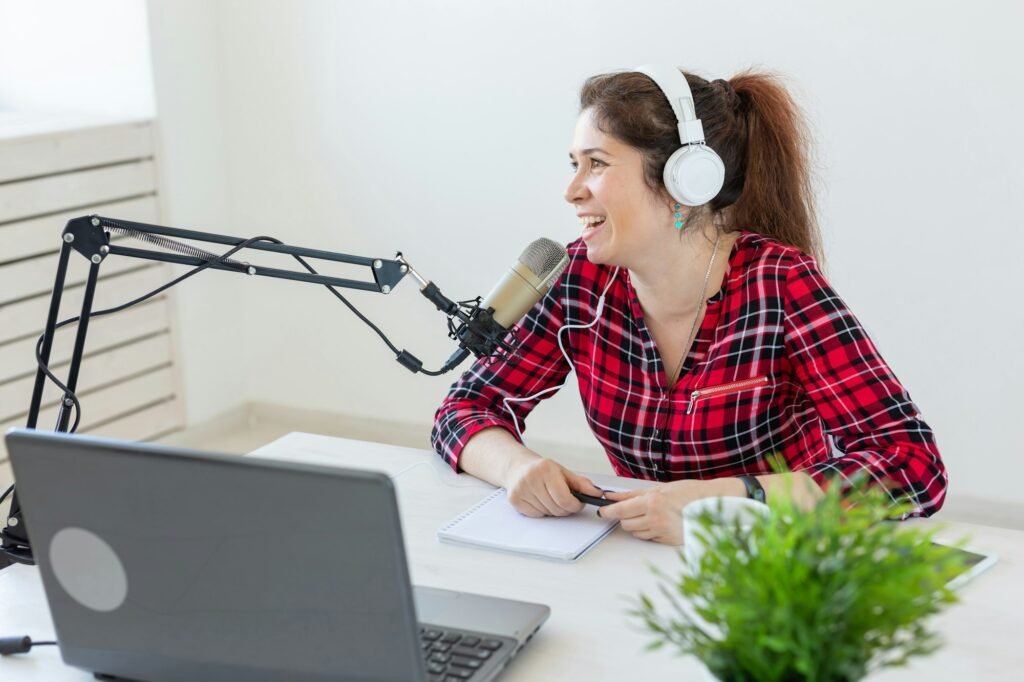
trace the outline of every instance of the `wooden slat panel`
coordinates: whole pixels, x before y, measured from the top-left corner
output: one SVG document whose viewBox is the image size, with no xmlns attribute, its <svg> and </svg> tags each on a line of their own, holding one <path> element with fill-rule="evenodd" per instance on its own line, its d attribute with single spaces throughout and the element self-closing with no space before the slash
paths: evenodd
<svg viewBox="0 0 1024 682">
<path fill-rule="evenodd" d="M 142 337 L 169 329 L 169 309 L 165 298 L 159 298 L 152 302 L 149 301 L 115 314 L 95 318 L 90 321 L 84 351 L 92 353 Z M 33 336 L 17 341 L 0 345 L 0 382 L 35 373 L 36 367 L 35 352 L 38 336 Z M 50 357 L 50 365 L 62 364 L 70 361 L 78 325 L 69 325 L 57 331 Z"/>
<path fill-rule="evenodd" d="M 169 334 L 162 333 L 153 337 L 111 350 L 87 356 L 82 361 L 76 393 L 84 393 L 142 372 L 171 362 L 172 352 Z M 27 413 L 35 377 L 33 375 L 0 385 L 0 420 L 4 421 Z M 43 394 L 42 405 L 50 405 L 60 398 L 60 392 L 52 382 L 47 381 Z M 51 365 L 51 371 L 63 380 L 67 368 L 62 365 Z"/>
<path fill-rule="evenodd" d="M 0 185 L 0 222 L 9 222 L 61 211 L 153 193 L 156 189 L 154 165 L 152 161 L 138 161 L 98 169 L 81 171 Z"/>
<path fill-rule="evenodd" d="M 177 395 L 145 406 L 133 413 L 129 413 L 88 429 L 80 428 L 78 432 L 127 440 L 149 440 L 183 428 L 184 424 L 182 417 L 181 400 Z M 3 440 L 0 438 L 0 467 L 7 466 L 8 455 Z M 40 421 L 40 429 L 52 430 L 56 417 L 54 411 L 50 422 Z M 10 426 L 24 426 L 23 421 L 10 422 Z"/>
<path fill-rule="evenodd" d="M 8 261 L 57 251 L 61 245 L 60 235 L 67 222 L 71 219 L 86 215 L 95 214 L 140 222 L 156 223 L 158 216 L 158 205 L 155 196 L 147 196 L 120 202 L 106 203 L 89 206 L 29 220 L 10 223 L 0 227 L 0 261 Z"/>
<path fill-rule="evenodd" d="M 139 270 L 107 277 L 104 264 L 101 268 L 104 276 L 97 288 L 94 299 L 94 310 L 100 310 L 121 304 L 155 289 L 173 278 L 170 267 L 162 264 L 146 264 Z M 50 303 L 50 294 L 46 294 L 16 303 L 0 304 L 0 340 L 16 339 L 31 335 L 38 336 L 44 327 Z M 81 308 L 84 285 L 66 287 L 62 297 L 60 320 L 76 316 Z"/>
<path fill-rule="evenodd" d="M 58 263 L 58 254 L 49 254 L 0 267 L 0 303 L 17 300 L 53 291 Z M 69 259 L 65 282 L 65 288 L 86 282 L 91 262 L 77 252 L 72 252 Z M 101 264 L 99 269 L 100 277 L 96 288 L 101 288 L 105 277 L 137 268 L 142 261 L 138 259 L 110 257 Z"/>
<path fill-rule="evenodd" d="M 46 134 L 4 139 L 0 141 L 0 182 L 55 173 L 74 169 L 90 167 L 149 157 L 153 155 L 152 125 L 146 121 L 75 129 Z"/>
<path fill-rule="evenodd" d="M 80 121 L 75 125 L 41 125 L 31 118 L 31 129 L 0 132 L 0 428 L 23 425 L 35 377 L 34 344 L 47 315 L 56 267 L 60 231 L 69 219 L 93 213 L 143 222 L 159 223 L 152 123 L 148 121 Z M 148 439 L 183 427 L 184 415 L 173 359 L 168 300 L 162 296 L 118 314 L 91 320 L 77 392 L 82 400 L 84 418 L 79 430 L 128 439 Z M 172 280 L 176 270 L 166 265 L 118 257 L 102 264 L 93 309 L 99 310 L 127 302 Z M 63 292 L 60 320 L 78 314 L 90 263 L 73 253 Z M 50 363 L 55 374 L 64 380 L 75 333 L 74 326 L 59 331 Z M 59 391 L 47 381 L 39 427 L 51 429 L 56 417 Z"/>
<path fill-rule="evenodd" d="M 80 396 L 83 406 L 83 416 L 79 431 L 83 432 L 98 425 L 129 414 L 142 406 L 173 397 L 175 390 L 174 370 L 170 367 L 163 367 L 113 385 Z M 38 425 L 40 429 L 52 429 L 56 422 L 58 409 L 56 404 L 40 411 Z M 0 423 L 0 434 L 10 428 L 24 426 L 25 418 L 20 417 Z"/>
<path fill-rule="evenodd" d="M 183 427 L 180 417 L 181 411 L 176 397 L 125 417 L 92 429 L 87 433 L 113 438 L 128 440 L 147 440 Z"/>
</svg>

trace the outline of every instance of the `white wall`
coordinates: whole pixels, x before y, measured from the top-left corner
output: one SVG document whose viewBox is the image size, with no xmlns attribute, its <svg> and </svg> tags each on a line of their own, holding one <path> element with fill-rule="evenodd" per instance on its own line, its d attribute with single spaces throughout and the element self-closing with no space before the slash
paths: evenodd
<svg viewBox="0 0 1024 682">
<path fill-rule="evenodd" d="M 150 117 L 154 111 L 149 39 L 146 21 L 146 3 L 142 0 L 30 0 L 0 0 L 0 110 L 70 111 L 133 117 Z"/>
<path fill-rule="evenodd" d="M 203 0 L 176 0 L 172 3 L 151 2 L 149 12 L 160 143 L 161 192 L 163 199 L 163 220 L 169 225 L 219 233 L 232 233 L 228 201 L 224 136 L 230 123 L 223 115 L 222 45 L 217 5 Z M 194 425 L 245 400 L 246 369 L 242 361 L 245 335 L 234 333 L 243 328 L 244 308 L 239 304 L 241 280 L 231 273 L 205 272 L 178 285 L 174 291 L 185 396 L 186 422 Z"/>
<path fill-rule="evenodd" d="M 646 62 L 669 62 L 717 78 L 754 64 L 782 72 L 808 112 L 817 144 L 819 200 L 832 280 L 862 320 L 936 432 L 951 473 L 951 495 L 1020 503 L 1024 448 L 1012 427 L 1024 409 L 1019 387 L 1024 376 L 1015 343 L 1024 334 L 1014 265 L 1020 261 L 1022 203 L 1020 65 L 1024 60 L 1014 31 L 1024 23 L 1024 10 L 1018 2 L 702 3 L 657 0 L 545 2 L 289 2 L 222 0 L 209 5 L 151 0 L 159 115 L 180 160 L 168 168 L 172 215 L 181 215 L 173 187 L 209 175 L 214 189 L 226 177 L 224 226 L 206 225 L 244 235 L 269 234 L 295 244 L 386 257 L 399 249 L 454 298 L 484 293 L 527 243 L 541 235 L 568 242 L 579 232 L 571 207 L 562 200 L 578 87 L 588 75 Z M 188 397 L 196 418 L 209 412 L 226 374 L 243 383 L 246 399 L 428 424 L 452 377 L 409 376 L 373 335 L 325 292 L 309 285 L 222 277 L 203 285 L 209 298 L 231 297 L 245 322 L 190 330 L 186 343 L 193 355 L 234 338 L 239 353 L 205 377 L 193 376 Z M 436 368 L 450 352 L 442 320 L 408 282 L 388 297 L 353 292 L 352 299 L 405 348 Z M 571 387 L 534 413 L 528 434 L 567 445 L 593 444 Z M 223 141 L 223 166 L 203 166 L 210 147 Z M 184 58 L 191 87 L 165 83 L 186 78 L 168 65 Z"/>
</svg>

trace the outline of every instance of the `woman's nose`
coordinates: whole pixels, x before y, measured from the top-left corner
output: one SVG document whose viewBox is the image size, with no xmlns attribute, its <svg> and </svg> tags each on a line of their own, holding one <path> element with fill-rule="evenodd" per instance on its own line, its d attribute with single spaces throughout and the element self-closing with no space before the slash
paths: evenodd
<svg viewBox="0 0 1024 682">
<path fill-rule="evenodd" d="M 585 184 L 581 182 L 577 176 L 574 176 L 565 191 L 564 196 L 565 200 L 571 204 L 583 199 L 585 192 Z"/>
</svg>

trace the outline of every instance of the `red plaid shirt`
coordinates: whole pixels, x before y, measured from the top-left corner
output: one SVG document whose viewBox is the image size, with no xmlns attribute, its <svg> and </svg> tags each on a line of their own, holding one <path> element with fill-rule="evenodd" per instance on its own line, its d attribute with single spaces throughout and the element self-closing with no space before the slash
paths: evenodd
<svg viewBox="0 0 1024 682">
<path fill-rule="evenodd" d="M 720 292 L 708 301 L 705 316 L 676 385 L 667 387 L 662 362 L 626 268 L 611 279 L 616 269 L 589 263 L 582 240 L 569 244 L 570 263 L 557 284 L 519 323 L 519 351 L 512 356 L 478 360 L 453 386 L 437 412 L 431 443 L 456 470 L 460 452 L 470 438 L 484 427 L 501 426 L 517 436 L 503 398 L 521 398 L 563 383 L 571 369 L 558 347 L 558 330 L 566 324 L 586 325 L 594 319 L 600 294 L 610 284 L 600 322 L 589 328 L 564 330 L 561 340 L 572 362 L 589 425 L 618 475 L 662 481 L 771 473 L 767 455 L 779 452 L 793 471 L 805 471 L 821 485 L 836 477 L 847 479 L 862 470 L 897 496 L 910 496 L 917 506 L 911 515 L 929 515 L 942 507 L 947 478 L 932 432 L 855 317 L 831 287 L 811 256 L 760 235 L 743 232 L 735 242 Z M 521 423 L 542 398 L 507 403 Z"/>
</svg>

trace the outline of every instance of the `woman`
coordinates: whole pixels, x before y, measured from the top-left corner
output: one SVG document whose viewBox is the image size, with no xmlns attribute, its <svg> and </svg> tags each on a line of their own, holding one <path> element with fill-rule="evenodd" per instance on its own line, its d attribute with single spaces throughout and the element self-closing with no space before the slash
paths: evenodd
<svg viewBox="0 0 1024 682">
<path fill-rule="evenodd" d="M 618 475 L 661 481 L 660 485 L 640 491 L 607 494 L 615 502 L 599 511 L 638 537 L 671 544 L 681 543 L 680 509 L 701 497 L 731 495 L 763 498 L 786 486 L 808 507 L 832 481 L 845 482 L 860 471 L 897 498 L 909 497 L 915 506 L 910 515 L 930 515 L 942 507 L 947 476 L 930 429 L 859 323 L 821 273 L 817 261 L 820 239 L 814 216 L 804 128 L 797 109 L 785 89 L 771 76 L 749 72 L 715 82 L 653 66 L 657 80 L 639 71 L 599 75 L 585 81 L 570 159 L 574 175 L 564 195 L 581 219 L 582 237 L 568 246 L 570 263 L 558 282 L 520 323 L 518 354 L 478 362 L 455 383 L 437 413 L 431 442 L 452 466 L 507 489 L 511 503 L 529 516 L 574 514 L 583 507 L 571 491 L 601 496 L 593 483 L 522 445 L 518 426 L 542 397 L 534 394 L 560 385 L 574 369 L 589 423 Z M 708 146 L 721 157 L 721 189 L 700 206 L 683 205 L 678 186 L 666 187 L 665 166 L 674 152 L 699 138 L 683 107 L 675 113 L 669 101 L 685 101 L 687 84 Z M 771 454 L 779 453 L 793 474 L 772 473 Z"/>
</svg>

